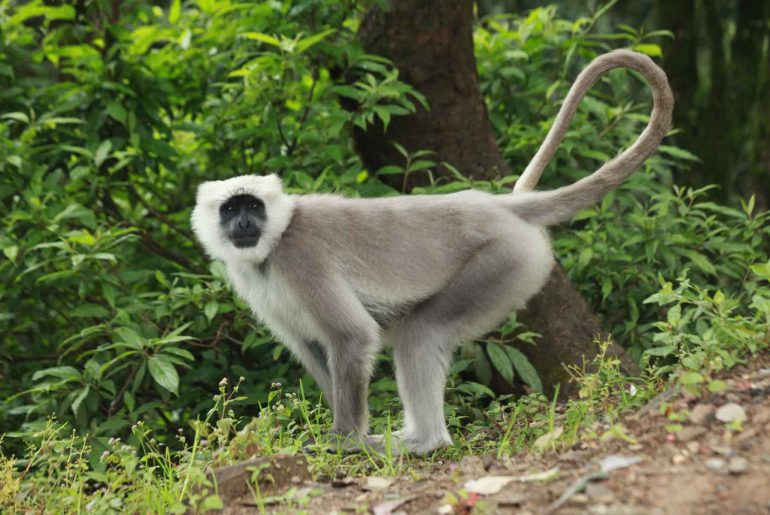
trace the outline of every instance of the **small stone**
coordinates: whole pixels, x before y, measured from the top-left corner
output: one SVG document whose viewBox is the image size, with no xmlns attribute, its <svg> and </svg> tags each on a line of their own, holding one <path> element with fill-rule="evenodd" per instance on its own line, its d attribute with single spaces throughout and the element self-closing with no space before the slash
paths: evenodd
<svg viewBox="0 0 770 515">
<path fill-rule="evenodd" d="M 706 428 L 698 426 L 689 426 L 682 429 L 676 433 L 677 439 L 678 441 L 686 443 L 696 439 L 702 436 L 707 432 Z"/>
<path fill-rule="evenodd" d="M 698 425 L 704 425 L 709 423 L 713 419 L 715 411 L 716 411 L 715 407 L 709 404 L 697 404 L 691 411 L 689 419 L 691 423 Z"/>
<path fill-rule="evenodd" d="M 615 499 L 613 491 L 603 484 L 594 482 L 590 482 L 586 487 L 585 494 L 590 498 L 596 502 L 603 503 L 610 503 Z"/>
<path fill-rule="evenodd" d="M 681 454 L 677 454 L 673 456 L 672 461 L 675 464 L 681 464 L 685 462 L 686 461 L 686 457 Z"/>
<path fill-rule="evenodd" d="M 712 449 L 714 453 L 719 454 L 725 457 L 730 458 L 736 455 L 735 451 L 730 447 L 715 447 Z"/>
<path fill-rule="evenodd" d="M 737 394 L 733 393 L 729 393 L 724 397 L 731 403 L 737 403 L 741 401 L 741 399 Z"/>
<path fill-rule="evenodd" d="M 573 496 L 570 500 L 571 502 L 579 504 L 586 504 L 588 503 L 590 499 L 588 495 L 582 493 L 578 493 Z"/>
<path fill-rule="evenodd" d="M 713 471 L 721 471 L 726 467 L 727 463 L 724 459 L 718 458 L 710 458 L 705 461 L 706 467 Z"/>
<path fill-rule="evenodd" d="M 737 421 L 743 422 L 747 419 L 747 415 L 744 409 L 739 404 L 731 402 L 720 407 L 716 412 L 716 419 L 724 423 L 731 423 Z"/>
<path fill-rule="evenodd" d="M 728 470 L 731 474 L 736 475 L 745 473 L 748 469 L 749 463 L 747 459 L 739 456 L 736 456 L 729 461 L 728 466 Z"/>
<path fill-rule="evenodd" d="M 543 451 L 550 447 L 554 445 L 556 441 L 560 438 L 564 431 L 564 428 L 561 426 L 557 426 L 554 430 L 544 434 L 537 438 L 533 444 L 534 448 L 539 451 Z"/>
<path fill-rule="evenodd" d="M 356 479 L 347 475 L 346 477 L 333 479 L 331 484 L 333 488 L 345 488 L 353 485 L 357 483 Z"/>
<path fill-rule="evenodd" d="M 639 444 L 632 444 L 628 446 L 628 449 L 631 451 L 637 452 L 642 450 L 643 449 L 643 445 Z"/>
<path fill-rule="evenodd" d="M 762 407 L 756 411 L 752 418 L 752 419 L 757 425 L 761 426 L 769 422 L 770 422 L 770 408 L 766 407 Z"/>
<path fill-rule="evenodd" d="M 686 447 L 689 452 L 693 454 L 697 454 L 700 450 L 700 443 L 696 441 L 691 441 L 686 444 Z"/>
<path fill-rule="evenodd" d="M 393 479 L 386 478 L 374 476 L 371 476 L 367 478 L 365 483 L 362 488 L 367 491 L 384 490 L 391 486 L 394 482 Z"/>
</svg>

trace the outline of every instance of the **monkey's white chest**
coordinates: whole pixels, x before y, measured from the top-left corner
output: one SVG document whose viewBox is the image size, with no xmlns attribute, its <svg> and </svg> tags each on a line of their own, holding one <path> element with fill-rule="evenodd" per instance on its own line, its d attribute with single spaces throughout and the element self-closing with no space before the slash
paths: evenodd
<svg viewBox="0 0 770 515">
<path fill-rule="evenodd" d="M 257 318 L 263 323 L 284 343 L 291 347 L 303 341 L 311 341 L 316 339 L 319 332 L 317 325 L 303 308 L 289 286 L 276 274 L 262 274 L 251 265 L 236 265 L 228 264 L 227 268 L 231 282 L 239 296 L 247 302 Z"/>
</svg>

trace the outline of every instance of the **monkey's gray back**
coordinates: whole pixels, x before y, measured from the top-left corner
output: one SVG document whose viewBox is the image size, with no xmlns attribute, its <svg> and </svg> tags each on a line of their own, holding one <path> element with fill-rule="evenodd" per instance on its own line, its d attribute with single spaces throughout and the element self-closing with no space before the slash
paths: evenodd
<svg viewBox="0 0 770 515">
<path fill-rule="evenodd" d="M 352 289 L 358 299 L 381 325 L 408 312 L 411 306 L 445 289 L 473 257 L 494 247 L 504 247 L 514 273 L 521 274 L 521 280 L 533 294 L 543 283 L 553 263 L 546 231 L 530 224 L 515 215 L 497 196 L 475 191 L 465 191 L 449 195 L 396 197 L 373 199 L 352 199 L 329 195 L 298 195 L 292 219 L 266 264 L 271 274 L 291 274 L 295 286 L 317 281 L 319 275 L 337 277 Z M 512 299 L 511 310 L 515 300 L 525 303 L 526 299 Z"/>
</svg>

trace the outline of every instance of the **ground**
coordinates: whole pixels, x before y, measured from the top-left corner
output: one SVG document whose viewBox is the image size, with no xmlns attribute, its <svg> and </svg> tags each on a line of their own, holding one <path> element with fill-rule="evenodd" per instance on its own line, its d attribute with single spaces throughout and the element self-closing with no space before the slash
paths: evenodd
<svg viewBox="0 0 770 515">
<path fill-rule="evenodd" d="M 380 515 L 403 513 L 465 513 L 652 514 L 770 514 L 770 355 L 765 355 L 725 375 L 726 391 L 696 397 L 676 388 L 665 392 L 639 411 L 629 414 L 603 438 L 586 439 L 570 448 L 551 449 L 543 453 L 528 452 L 508 458 L 470 456 L 458 463 L 433 461 L 430 470 L 393 478 L 343 478 L 333 481 L 311 481 L 303 469 L 303 459 L 289 467 L 280 465 L 268 474 L 273 485 L 257 496 L 253 492 L 223 496 L 226 513 L 252 513 L 260 509 L 277 513 L 373 513 Z M 552 447 L 545 440 L 542 447 Z"/>
</svg>

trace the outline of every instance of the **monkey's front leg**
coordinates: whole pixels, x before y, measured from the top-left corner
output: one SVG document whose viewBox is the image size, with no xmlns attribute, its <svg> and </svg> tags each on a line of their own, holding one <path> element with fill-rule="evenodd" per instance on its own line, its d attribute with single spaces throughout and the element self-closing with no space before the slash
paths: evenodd
<svg viewBox="0 0 770 515">
<path fill-rule="evenodd" d="M 334 418 L 332 432 L 337 435 L 352 435 L 358 438 L 365 436 L 368 430 L 368 386 L 377 345 L 376 334 L 370 331 L 363 331 L 350 335 L 343 336 L 336 340 L 332 355 L 331 366 L 332 388 L 332 406 Z"/>
</svg>

